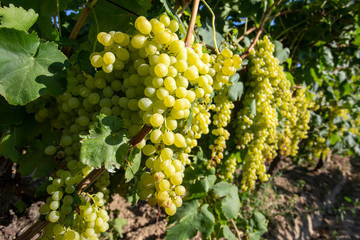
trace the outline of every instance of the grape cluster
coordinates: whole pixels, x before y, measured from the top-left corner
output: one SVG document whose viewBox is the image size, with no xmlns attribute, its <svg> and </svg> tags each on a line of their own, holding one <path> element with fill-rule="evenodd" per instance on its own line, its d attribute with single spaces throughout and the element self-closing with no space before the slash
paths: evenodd
<svg viewBox="0 0 360 240">
<path fill-rule="evenodd" d="M 235 154 L 231 154 L 228 158 L 225 159 L 225 161 L 221 162 L 221 164 L 219 172 L 219 177 L 225 180 L 225 181 L 232 182 L 234 178 L 234 174 L 237 168 L 237 159 Z"/>
<path fill-rule="evenodd" d="M 122 87 L 119 96 L 126 95 L 119 98 L 122 120 L 129 118 L 128 125 L 124 128 L 129 128 L 130 134 L 137 132 L 143 123 L 149 125 L 153 128 L 142 148 L 143 154 L 147 156 L 145 164 L 148 170 L 142 174 L 139 186 L 141 199 L 147 199 L 151 205 L 157 204 L 163 207 L 168 215 L 173 215 L 178 207 L 182 204 L 181 196 L 185 193 L 185 189 L 181 186 L 185 165 L 189 163 L 188 155 L 195 146 L 202 133 L 208 133 L 210 121 L 209 107 L 213 90 L 213 78 L 215 71 L 211 67 L 215 57 L 202 52 L 201 44 L 195 44 L 191 47 L 185 47 L 185 42 L 177 38 L 178 23 L 174 20 L 170 20 L 167 15 L 163 15 L 158 19 L 153 19 L 149 21 L 144 17 L 138 17 L 135 22 L 136 33 L 132 36 L 119 32 L 99 33 L 97 39 L 104 47 L 104 51 L 93 53 L 90 58 L 92 65 L 96 68 L 102 68 L 103 72 L 108 73 L 123 79 Z M 191 118 L 191 126 L 186 126 Z"/>
<path fill-rule="evenodd" d="M 42 103 L 37 103 L 37 107 L 28 107 L 28 112 L 35 112 L 35 119 L 40 122 L 49 120 L 53 128 L 60 129 L 62 133 L 58 144 L 54 145 L 50 145 L 44 148 L 45 155 L 52 156 L 66 165 L 66 169 L 61 169 L 56 172 L 55 177 L 47 188 L 47 191 L 50 195 L 45 204 L 39 210 L 46 218 L 50 223 L 41 239 L 81 239 L 98 239 L 97 235 L 101 232 L 106 231 L 108 218 L 107 213 L 103 206 L 108 198 L 109 173 L 105 172 L 94 185 L 101 191 L 92 196 L 86 195 L 77 196 L 76 185 L 80 183 L 93 169 L 93 167 L 85 165 L 79 162 L 79 158 L 81 145 L 80 140 L 82 135 L 88 134 L 89 130 L 89 125 L 96 120 L 96 116 L 100 113 L 109 113 L 109 111 L 120 112 L 120 108 L 118 105 L 119 96 L 113 96 L 114 91 L 119 91 L 122 83 L 113 78 L 109 79 L 108 76 L 100 72 L 93 77 L 81 72 L 78 66 L 75 65 L 68 69 L 67 74 L 67 90 L 54 101 L 50 99 Z M 85 220 L 86 216 L 81 212 L 74 211 L 84 204 L 92 208 L 97 220 L 100 214 L 103 219 L 101 226 L 101 219 L 94 226 L 94 221 L 89 221 Z M 74 201 L 80 197 L 81 202 Z"/>
<path fill-rule="evenodd" d="M 213 116 L 213 123 L 216 128 L 212 130 L 212 134 L 217 137 L 214 142 L 214 145 L 210 145 L 209 147 L 212 152 L 211 159 L 209 162 L 209 166 L 217 164 L 223 159 L 223 152 L 226 147 L 226 141 L 230 138 L 230 133 L 226 129 L 231 119 L 231 111 L 234 107 L 234 104 L 228 98 L 228 89 L 231 84 L 230 79 L 236 72 L 241 66 L 242 60 L 240 56 L 232 53 L 231 49 L 225 48 L 217 57 L 213 67 L 216 72 L 214 84 L 214 89 L 218 92 L 214 97 L 214 102 L 213 109 L 215 113 Z"/>
<path fill-rule="evenodd" d="M 280 149 L 280 153 L 284 156 L 295 156 L 297 153 L 299 148 L 298 145 L 301 140 L 307 138 L 307 131 L 309 128 L 308 124 L 310 119 L 310 113 L 309 108 L 311 108 L 312 102 L 306 97 L 304 89 L 300 87 L 300 89 L 295 90 L 291 99 L 290 110 L 283 113 L 283 114 L 287 114 L 285 123 L 284 132 L 280 133 L 280 143 L 279 141 Z"/>
<path fill-rule="evenodd" d="M 237 115 L 237 123 L 236 135 L 238 148 L 247 148 L 247 152 L 244 159 L 243 170 L 242 189 L 251 191 L 254 187 L 257 178 L 265 182 L 268 178 L 265 165 L 266 160 L 271 160 L 277 155 L 277 151 L 282 144 L 284 150 L 290 154 L 295 154 L 297 150 L 296 144 L 303 138 L 306 137 L 307 123 L 309 120 L 309 113 L 307 110 L 307 105 L 301 106 L 300 98 L 304 97 L 303 92 L 299 91 L 299 97 L 294 99 L 290 87 L 290 83 L 287 79 L 279 62 L 273 55 L 274 50 L 274 46 L 270 41 L 266 35 L 249 54 L 248 80 L 245 84 L 247 90 Z M 283 123 L 280 121 L 284 121 L 284 128 L 291 132 L 291 136 L 287 142 L 281 140 L 285 134 L 277 129 Z M 291 143 L 292 139 L 297 142 Z"/>
<path fill-rule="evenodd" d="M 77 240 L 84 239 L 95 240 L 99 239 L 97 234 L 107 231 L 109 227 L 108 221 L 110 219 L 108 214 L 104 207 L 105 202 L 103 198 L 104 195 L 100 192 L 92 195 L 88 194 L 82 194 L 79 201 L 82 202 L 77 205 L 77 209 L 76 211 L 72 209 L 74 205 L 74 199 L 67 195 L 63 198 L 63 206 L 69 206 L 70 212 L 66 214 L 58 216 L 53 215 L 49 215 L 47 219 L 51 222 L 44 228 L 44 234 L 39 239 L 45 240 L 48 239 L 54 239 Z"/>
</svg>

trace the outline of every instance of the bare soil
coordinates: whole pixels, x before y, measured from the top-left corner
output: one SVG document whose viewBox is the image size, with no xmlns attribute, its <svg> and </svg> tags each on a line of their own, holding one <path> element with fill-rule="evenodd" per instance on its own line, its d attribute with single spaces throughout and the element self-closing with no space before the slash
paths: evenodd
<svg viewBox="0 0 360 240">
<path fill-rule="evenodd" d="M 268 228 L 268 232 L 265 237 L 270 240 L 281 240 L 296 239 L 300 240 L 311 239 L 337 239 L 341 240 L 354 239 L 360 239 L 360 206 L 353 206 L 356 199 L 360 199 L 360 160 L 335 156 L 326 160 L 324 164 L 319 170 L 313 171 L 308 168 L 291 164 L 288 160 L 282 162 L 279 168 L 278 176 L 274 178 L 274 184 L 272 191 L 269 207 L 273 207 L 273 211 Z M 341 219 L 341 213 L 340 209 L 343 209 L 344 219 Z M 351 203 L 344 198 L 351 199 Z"/>
</svg>

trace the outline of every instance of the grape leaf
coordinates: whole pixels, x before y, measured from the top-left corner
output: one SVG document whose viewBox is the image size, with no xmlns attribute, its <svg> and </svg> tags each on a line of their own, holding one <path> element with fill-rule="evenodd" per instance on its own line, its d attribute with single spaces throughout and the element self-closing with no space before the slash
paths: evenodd
<svg viewBox="0 0 360 240">
<path fill-rule="evenodd" d="M 0 81 L 0 92 L 11 105 L 24 105 L 39 97 L 46 88 L 54 95 L 59 95 L 65 88 L 66 81 L 61 76 L 66 58 L 57 48 L 56 44 L 47 42 L 41 44 L 36 33 L 27 34 L 26 32 L 14 29 L 0 28 L 0 71 L 2 74 Z"/>
<path fill-rule="evenodd" d="M 243 88 L 244 88 L 243 84 L 240 80 L 240 75 L 237 73 L 230 78 L 230 81 L 234 84 L 229 87 L 228 96 L 229 100 L 234 101 L 236 101 L 240 99 L 243 93 Z"/>
<path fill-rule="evenodd" d="M 208 18 L 206 18 L 206 20 L 204 24 L 202 24 L 202 26 L 198 28 L 198 32 L 201 37 L 202 37 L 202 41 L 207 45 L 212 47 L 215 48 L 215 46 L 213 38 L 213 30 L 211 22 L 212 21 Z M 220 33 L 216 32 L 216 39 L 218 47 L 220 46 L 221 42 L 225 41 L 224 37 L 220 34 Z"/>
<path fill-rule="evenodd" d="M 6 118 L 4 117 L 0 118 L 0 127 L 4 126 L 5 127 L 16 124 L 20 124 L 24 121 L 23 120 L 27 115 L 25 107 L 15 106 L 8 104 L 5 99 L 1 96 L 0 97 L 0 116 L 6 116 Z"/>
<path fill-rule="evenodd" d="M 15 149 L 16 141 L 15 134 L 5 134 L 1 137 L 0 142 L 0 156 L 11 159 L 11 161 L 16 162 L 18 161 L 19 156 L 19 152 Z"/>
<path fill-rule="evenodd" d="M 120 217 L 115 219 L 111 222 L 111 223 L 113 227 L 119 235 L 121 239 L 122 238 L 123 238 L 122 230 L 123 226 L 127 225 L 127 222 L 125 218 Z"/>
<path fill-rule="evenodd" d="M 48 175 L 50 171 L 54 170 L 58 165 L 55 161 L 55 155 L 50 155 L 52 156 L 45 155 L 44 150 L 47 146 L 52 145 L 56 145 L 60 140 L 61 133 L 58 129 L 57 131 L 50 131 L 42 135 L 42 139 L 36 139 L 30 142 L 31 144 L 26 148 L 26 152 L 24 155 L 20 155 L 19 164 L 19 172 L 24 176 L 32 174 L 32 179 L 37 179 Z"/>
<path fill-rule="evenodd" d="M 207 193 L 213 186 L 216 180 L 217 179 L 215 175 L 208 175 L 203 178 L 195 183 L 196 184 L 190 184 L 188 188 L 189 194 L 188 199 L 199 198 L 203 197 L 203 196 L 207 195 Z"/>
<path fill-rule="evenodd" d="M 234 101 L 236 101 L 240 99 L 242 95 L 244 87 L 242 81 L 241 83 L 240 81 L 235 83 L 229 87 L 228 96 L 229 100 Z"/>
<path fill-rule="evenodd" d="M 294 78 L 291 73 L 287 72 L 284 72 L 287 79 L 290 83 L 291 84 L 291 88 L 295 83 L 294 82 Z"/>
<path fill-rule="evenodd" d="M 97 116 L 98 121 L 93 124 L 90 128 L 90 134 L 82 137 L 81 143 L 82 143 L 80 155 L 80 161 L 85 164 L 89 166 L 93 166 L 99 168 L 104 164 L 106 169 L 111 169 L 114 167 L 119 168 L 123 164 L 127 154 L 129 148 L 128 139 L 125 135 L 125 130 L 119 131 L 121 124 L 121 120 L 115 117 L 111 116 L 107 116 L 103 114 Z"/>
<path fill-rule="evenodd" d="M 279 61 L 280 65 L 281 64 L 286 61 L 290 54 L 290 52 L 289 48 L 283 48 L 283 44 L 279 41 L 274 41 L 275 50 L 274 55 Z"/>
<path fill-rule="evenodd" d="M 128 165 L 126 169 L 125 176 L 126 182 L 128 182 L 134 178 L 135 176 L 135 175 L 139 169 L 141 161 L 141 151 L 139 148 L 135 148 L 130 152 L 128 160 Z"/>
<path fill-rule="evenodd" d="M 240 202 L 238 194 L 238 189 L 236 186 L 226 182 L 220 182 L 213 186 L 213 187 L 215 194 L 219 195 L 221 197 L 225 197 L 221 200 L 222 210 L 224 215 L 228 220 L 237 216 L 240 210 Z"/>
<path fill-rule="evenodd" d="M 254 116 L 256 116 L 257 111 L 256 110 L 256 99 L 254 98 L 251 102 L 249 107 L 250 111 L 250 113 Z"/>
<path fill-rule="evenodd" d="M 226 225 L 223 225 L 222 228 L 222 233 L 225 239 L 232 240 L 236 240 L 236 239 L 235 235 L 231 232 L 230 228 Z"/>
<path fill-rule="evenodd" d="M 198 207 L 199 203 L 197 199 L 184 203 L 182 207 L 178 208 L 177 213 L 173 216 L 170 217 L 169 224 L 176 222 L 177 224 L 167 230 L 167 240 L 181 240 L 190 239 L 195 236 L 199 230 L 204 238 L 208 238 L 213 230 L 215 223 L 215 219 L 212 213 L 208 209 L 208 204 L 203 205 L 198 211 Z"/>
<path fill-rule="evenodd" d="M 0 19 L 1 23 L 0 27 L 14 28 L 15 29 L 22 30 L 26 32 L 28 31 L 31 26 L 35 23 L 39 15 L 32 9 L 30 9 L 27 11 L 21 7 L 16 7 L 12 4 L 11 4 L 7 7 L 0 8 Z"/>
<path fill-rule="evenodd" d="M 252 220 L 254 224 L 254 226 L 257 230 L 259 232 L 262 234 L 265 234 L 263 233 L 267 232 L 267 225 L 265 216 L 260 212 L 256 211 L 255 211 L 252 217 Z"/>
<path fill-rule="evenodd" d="M 24 146 L 33 141 L 34 138 L 38 136 L 43 132 L 48 132 L 50 129 L 49 125 L 45 123 L 40 124 L 36 122 L 32 115 L 30 115 L 23 119 L 23 125 L 13 126 L 9 129 L 7 129 L 5 134 L 1 137 L 0 142 L 0 154 L 6 158 L 10 158 L 14 162 L 18 162 L 19 157 L 20 155 L 20 151 Z M 3 116 L 11 116 L 10 112 L 9 115 L 0 115 Z M 56 142 L 53 143 L 56 144 Z"/>
</svg>

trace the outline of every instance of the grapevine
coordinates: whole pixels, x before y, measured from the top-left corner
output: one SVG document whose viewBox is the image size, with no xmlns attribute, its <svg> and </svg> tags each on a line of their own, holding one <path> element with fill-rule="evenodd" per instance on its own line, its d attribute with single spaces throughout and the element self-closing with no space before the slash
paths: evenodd
<svg viewBox="0 0 360 240">
<path fill-rule="evenodd" d="M 115 237 L 113 227 L 121 236 L 121 227 L 117 226 L 113 212 L 107 207 L 117 193 L 132 200 L 132 204 L 142 201 L 167 216 L 168 226 L 166 239 L 191 239 L 200 231 L 203 239 L 229 239 L 259 237 L 265 232 L 267 222 L 255 214 L 256 220 L 247 218 L 241 202 L 258 190 L 258 183 L 269 181 L 270 175 L 267 171 L 273 160 L 290 159 L 295 163 L 310 166 L 317 162 L 316 170 L 334 154 L 348 156 L 359 155 L 359 121 L 360 117 L 358 52 L 359 46 L 357 6 L 353 3 L 311 2 L 299 6 L 296 2 L 267 1 L 219 1 L 215 3 L 197 0 L 174 3 L 166 0 L 121 2 L 116 0 L 96 1 L 58 1 L 44 5 L 35 3 L 3 1 L 0 6 L 0 68 L 3 75 L 0 81 L 0 158 L 14 163 L 4 174 L 16 181 L 26 176 L 41 183 L 31 201 L 45 200 L 39 209 L 40 219 L 17 238 L 24 240 L 41 233 L 38 239 L 101 239 Z M 18 191 L 19 202 L 26 205 L 29 201 Z M 318 36 L 313 36 L 320 28 L 325 30 Z"/>
</svg>

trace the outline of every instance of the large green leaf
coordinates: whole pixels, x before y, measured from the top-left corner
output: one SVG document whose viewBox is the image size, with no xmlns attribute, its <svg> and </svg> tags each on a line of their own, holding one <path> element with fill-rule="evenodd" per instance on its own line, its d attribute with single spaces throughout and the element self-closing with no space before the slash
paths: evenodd
<svg viewBox="0 0 360 240">
<path fill-rule="evenodd" d="M 57 49 L 57 45 L 49 42 L 41 43 L 36 33 L 28 34 L 26 32 L 14 29 L 0 28 L 0 71 L 2 74 L 0 81 L 0 92 L 10 104 L 17 105 L 24 105 L 37 98 L 47 89 L 54 95 L 60 94 L 64 89 L 66 82 L 62 77 L 61 74 L 65 66 L 66 57 Z"/>
<path fill-rule="evenodd" d="M 100 168 L 104 164 L 105 168 L 110 169 L 114 168 L 119 168 L 125 161 L 129 147 L 128 140 L 129 140 L 125 135 L 125 131 L 119 131 L 121 124 L 121 120 L 115 117 L 111 116 L 107 116 L 101 113 L 98 117 L 98 121 L 93 124 L 90 128 L 90 135 L 83 136 L 80 157 L 80 161 L 88 166 L 92 166 Z"/>
<path fill-rule="evenodd" d="M 218 195 L 223 198 L 221 201 L 222 209 L 224 216 L 228 219 L 235 218 L 238 214 L 240 210 L 240 202 L 238 194 L 238 189 L 235 185 L 225 182 L 220 182 L 213 186 L 214 192 Z"/>
<path fill-rule="evenodd" d="M 7 7 L 0 8 L 0 19 L 1 23 L 0 27 L 14 28 L 20 30 L 27 32 L 31 26 L 35 23 L 38 17 L 38 15 L 32 8 L 27 11 L 21 7 L 16 7 L 12 4 L 11 4 Z"/>
<path fill-rule="evenodd" d="M 182 207 L 180 207 L 175 215 L 170 218 L 169 223 L 170 224 L 175 222 L 176 224 L 174 226 L 167 230 L 167 240 L 184 240 L 194 238 L 199 230 L 202 235 L 205 238 L 209 237 L 214 227 L 215 223 L 215 219 L 212 213 L 208 209 L 208 204 L 203 205 L 198 211 L 198 207 L 199 203 L 197 199 L 184 203 Z"/>
</svg>

